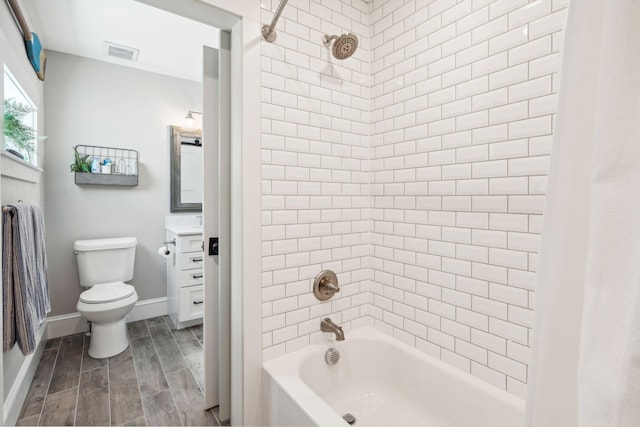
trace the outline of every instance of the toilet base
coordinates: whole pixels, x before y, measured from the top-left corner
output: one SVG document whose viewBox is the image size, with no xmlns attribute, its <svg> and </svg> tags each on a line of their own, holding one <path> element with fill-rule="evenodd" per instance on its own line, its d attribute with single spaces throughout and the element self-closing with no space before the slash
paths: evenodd
<svg viewBox="0 0 640 427">
<path fill-rule="evenodd" d="M 111 357 L 121 353 L 129 346 L 129 340 L 127 334 L 127 329 L 125 319 L 123 318 L 114 322 L 106 323 L 92 323 L 92 328 L 90 344 L 88 351 L 89 356 L 93 358 L 100 359 Z"/>
<path fill-rule="evenodd" d="M 92 334 L 88 352 L 91 357 L 99 359 L 111 357 L 120 353 L 128 347 L 129 343 L 125 318 L 134 306 L 138 299 L 138 295 L 134 291 L 134 294 L 124 299 L 105 303 L 86 303 L 81 300 L 77 303 L 76 308 L 92 325 Z"/>
</svg>

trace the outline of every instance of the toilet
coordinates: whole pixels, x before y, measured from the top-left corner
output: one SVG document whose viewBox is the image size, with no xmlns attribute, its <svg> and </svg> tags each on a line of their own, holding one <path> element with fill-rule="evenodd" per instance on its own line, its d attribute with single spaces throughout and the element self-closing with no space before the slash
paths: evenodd
<svg viewBox="0 0 640 427">
<path fill-rule="evenodd" d="M 123 283 L 133 278 L 136 245 L 138 240 L 134 237 L 115 238 L 84 240 L 75 241 L 73 246 L 74 252 L 77 256 L 77 262 L 80 285 L 88 289 L 81 293 L 76 309 L 91 323 L 91 338 L 88 352 L 91 357 L 99 359 L 114 356 L 125 350 L 129 346 L 125 317 L 131 310 L 139 298 L 133 285 Z"/>
</svg>

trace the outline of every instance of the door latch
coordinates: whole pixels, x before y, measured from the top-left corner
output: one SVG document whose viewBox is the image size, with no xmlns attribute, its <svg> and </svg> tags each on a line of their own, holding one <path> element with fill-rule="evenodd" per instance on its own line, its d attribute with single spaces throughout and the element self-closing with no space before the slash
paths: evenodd
<svg viewBox="0 0 640 427">
<path fill-rule="evenodd" d="M 209 249 L 208 253 L 210 256 L 215 255 L 215 256 L 219 255 L 218 245 L 219 241 L 219 237 L 212 237 L 210 238 L 209 239 Z"/>
</svg>

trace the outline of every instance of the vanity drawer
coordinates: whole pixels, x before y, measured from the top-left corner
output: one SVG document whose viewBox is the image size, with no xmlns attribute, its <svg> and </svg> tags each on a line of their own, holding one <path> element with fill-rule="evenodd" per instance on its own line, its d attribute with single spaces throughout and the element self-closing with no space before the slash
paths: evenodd
<svg viewBox="0 0 640 427">
<path fill-rule="evenodd" d="M 180 282 L 179 287 L 185 287 L 199 285 L 203 284 L 203 268 L 197 268 L 199 269 L 185 270 L 180 272 Z"/>
<path fill-rule="evenodd" d="M 194 286 L 180 289 L 180 307 L 178 311 L 178 320 L 182 322 L 198 319 L 203 317 L 204 303 L 203 285 L 198 286 Z"/>
<path fill-rule="evenodd" d="M 180 258 L 180 270 L 187 270 L 196 268 L 200 268 L 203 266 L 204 254 L 202 251 L 198 252 L 184 253 L 179 254 Z"/>
<path fill-rule="evenodd" d="M 203 251 L 203 243 L 202 234 L 196 234 L 192 235 L 188 235 L 178 236 L 178 251 L 182 253 L 193 252 L 199 252 Z"/>
</svg>

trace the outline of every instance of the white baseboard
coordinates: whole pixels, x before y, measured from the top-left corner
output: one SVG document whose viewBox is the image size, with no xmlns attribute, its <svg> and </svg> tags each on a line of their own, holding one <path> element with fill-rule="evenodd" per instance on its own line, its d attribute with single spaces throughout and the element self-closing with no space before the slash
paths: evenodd
<svg viewBox="0 0 640 427">
<path fill-rule="evenodd" d="M 88 323 L 78 312 L 58 316 L 54 316 L 47 318 L 47 332 L 46 337 L 50 339 L 88 331 Z M 126 319 L 127 323 L 140 320 L 161 316 L 168 314 L 167 297 L 150 299 L 137 302 L 131 312 L 127 315 Z"/>
<path fill-rule="evenodd" d="M 78 312 L 57 316 L 52 316 L 47 319 L 47 339 L 56 338 L 88 331 L 88 322 Z"/>
<path fill-rule="evenodd" d="M 168 314 L 168 308 L 167 297 L 162 297 L 160 298 L 150 299 L 137 302 L 131 312 L 127 315 L 126 320 L 127 323 L 166 315 Z"/>
<path fill-rule="evenodd" d="M 35 352 L 25 357 L 20 368 L 18 374 L 5 398 L 3 405 L 3 412 L 4 416 L 3 425 L 16 425 L 19 416 L 35 373 L 39 364 L 44 349 L 46 344 L 46 324 L 43 324 L 40 328 L 37 338 L 38 345 Z"/>
</svg>

